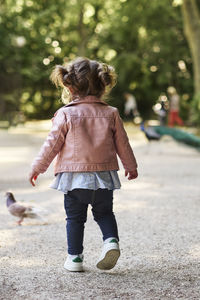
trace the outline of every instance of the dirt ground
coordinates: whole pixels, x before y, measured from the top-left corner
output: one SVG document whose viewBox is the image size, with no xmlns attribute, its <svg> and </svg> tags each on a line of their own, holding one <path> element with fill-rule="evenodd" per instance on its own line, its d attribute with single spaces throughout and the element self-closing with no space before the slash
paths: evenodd
<svg viewBox="0 0 200 300">
<path fill-rule="evenodd" d="M 180 299 L 189 300 L 200 299 L 200 186 L 199 182 L 200 174 L 200 153 L 194 149 L 177 143 L 170 138 L 164 137 L 161 141 L 148 144 L 139 129 L 128 127 L 129 134 L 139 166 L 139 178 L 134 181 L 128 181 L 124 176 L 122 167 L 119 173 L 122 184 L 121 190 L 115 191 L 114 208 L 119 227 L 121 256 L 115 268 L 110 271 L 101 271 L 96 268 L 96 262 L 101 251 L 102 242 L 100 231 L 93 219 L 90 210 L 85 230 L 84 255 L 84 263 L 86 271 L 82 273 L 69 273 L 63 267 L 66 255 L 65 218 L 62 193 L 48 188 L 53 179 L 53 166 L 43 175 L 39 177 L 35 188 L 31 187 L 27 180 L 31 162 L 43 142 L 49 123 L 41 122 L 36 125 L 27 124 L 26 128 L 20 128 L 0 131 L 0 284 L 0 300 L 57 300 L 68 299 L 72 300 L 91 299 L 108 300 L 112 299 L 155 300 Z M 12 191 L 18 200 L 45 208 L 48 212 L 45 223 L 39 220 L 26 220 L 22 226 L 17 226 L 15 218 L 8 213 L 5 203 L 4 194 L 8 191 Z"/>
</svg>

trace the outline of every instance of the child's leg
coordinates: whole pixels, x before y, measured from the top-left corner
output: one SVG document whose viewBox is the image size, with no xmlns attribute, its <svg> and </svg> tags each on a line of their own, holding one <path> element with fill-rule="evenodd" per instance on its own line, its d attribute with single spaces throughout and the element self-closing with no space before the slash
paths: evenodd
<svg viewBox="0 0 200 300">
<path fill-rule="evenodd" d="M 80 201 L 81 197 L 81 190 L 77 190 L 75 189 L 65 194 L 64 204 L 67 217 L 66 220 L 67 220 L 66 229 L 67 233 L 68 249 L 68 253 L 72 255 L 81 254 L 83 251 L 83 247 L 84 225 L 85 221 L 86 223 L 87 217 L 87 212 L 88 204 Z"/>
<path fill-rule="evenodd" d="M 96 266 L 102 270 L 110 270 L 115 266 L 120 255 L 120 251 L 118 241 L 119 240 L 118 233 L 117 225 L 115 217 L 113 213 L 113 191 L 105 189 L 99 189 L 95 191 L 92 203 L 92 210 L 95 220 L 99 225 L 103 235 L 104 242 L 101 254 Z"/>
<path fill-rule="evenodd" d="M 103 240 L 105 240 L 110 237 L 114 237 L 118 239 L 119 240 L 118 234 L 118 230 L 116 220 L 113 211 L 113 192 L 112 190 L 104 189 L 99 189 L 95 191 L 93 191 L 94 195 L 92 203 L 91 202 L 92 207 L 92 211 L 94 218 L 94 219 L 98 224 L 102 232 L 103 236 Z"/>
</svg>

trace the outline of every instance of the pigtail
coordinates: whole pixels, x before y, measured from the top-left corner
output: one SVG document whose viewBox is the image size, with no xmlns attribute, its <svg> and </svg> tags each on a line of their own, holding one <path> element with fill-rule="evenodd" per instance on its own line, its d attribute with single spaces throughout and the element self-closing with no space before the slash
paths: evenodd
<svg viewBox="0 0 200 300">
<path fill-rule="evenodd" d="M 64 87 L 65 85 L 66 78 L 68 74 L 68 72 L 66 68 L 60 65 L 56 65 L 53 70 L 50 76 L 50 80 L 57 86 L 55 87 Z"/>
<path fill-rule="evenodd" d="M 102 63 L 99 65 L 98 72 L 98 76 L 103 85 L 105 89 L 105 93 L 108 94 L 112 88 L 116 85 L 117 77 L 117 76 L 113 67 L 109 65 Z"/>
</svg>

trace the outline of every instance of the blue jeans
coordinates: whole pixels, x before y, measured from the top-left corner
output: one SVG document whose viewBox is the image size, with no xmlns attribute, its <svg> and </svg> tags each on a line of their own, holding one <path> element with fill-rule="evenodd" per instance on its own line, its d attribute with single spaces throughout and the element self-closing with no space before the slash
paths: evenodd
<svg viewBox="0 0 200 300">
<path fill-rule="evenodd" d="M 110 237 L 115 237 L 119 239 L 117 225 L 115 217 L 113 213 L 113 191 L 106 189 L 91 190 L 87 189 L 75 189 L 71 191 L 64 195 L 64 205 L 67 217 L 66 232 L 67 230 L 68 253 L 72 255 L 81 254 L 83 250 L 84 225 L 87 219 L 87 213 L 88 205 L 91 204 L 93 216 L 95 220 L 99 226 L 102 232 L 104 240 Z"/>
</svg>

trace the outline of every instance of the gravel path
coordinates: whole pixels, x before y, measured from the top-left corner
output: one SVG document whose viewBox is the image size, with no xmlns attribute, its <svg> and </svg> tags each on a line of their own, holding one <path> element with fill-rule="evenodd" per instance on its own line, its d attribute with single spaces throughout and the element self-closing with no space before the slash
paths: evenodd
<svg viewBox="0 0 200 300">
<path fill-rule="evenodd" d="M 101 250 L 102 241 L 99 229 L 93 220 L 90 210 L 85 231 L 85 263 L 86 273 L 69 273 L 62 267 L 66 257 L 65 219 L 63 205 L 63 193 L 52 190 L 48 187 L 53 178 L 52 174 L 53 170 L 52 165 L 46 174 L 38 178 L 37 187 L 32 188 L 26 180 L 30 163 L 37 152 L 47 132 L 41 130 L 41 123 L 37 133 L 30 128 L 0 131 L 0 239 L 0 300 L 52 300 L 73 299 L 80 300 L 97 299 L 102 300 L 118 299 L 149 300 L 186 299 L 191 300 L 200 298 L 200 187 L 199 183 L 200 173 L 200 154 L 193 149 L 175 142 L 168 138 L 164 138 L 159 142 L 147 143 L 142 134 L 136 130 L 130 132 L 131 144 L 133 145 L 139 166 L 139 178 L 135 181 L 130 182 L 124 178 L 124 172 L 122 168 L 119 174 L 122 182 L 122 189 L 115 192 L 115 203 L 114 207 L 119 228 L 121 252 L 121 256 L 116 267 L 110 271 L 101 271 L 96 269 L 95 265 Z M 4 195 L 6 191 L 12 191 L 18 200 L 44 207 L 48 212 L 46 224 L 35 220 L 26 220 L 22 226 L 16 226 L 15 218 L 8 214 L 5 204 Z"/>
</svg>

